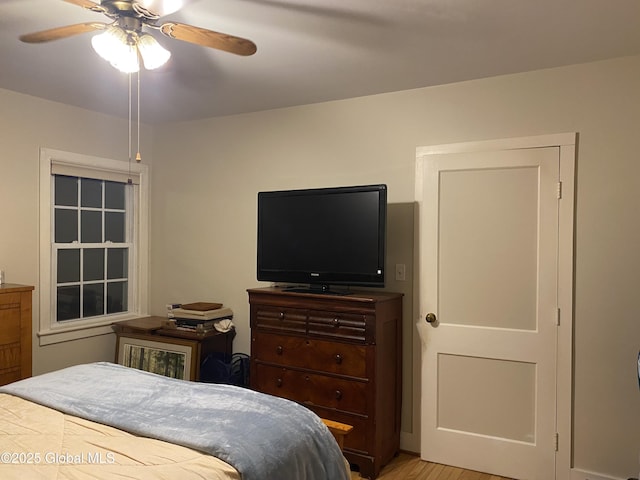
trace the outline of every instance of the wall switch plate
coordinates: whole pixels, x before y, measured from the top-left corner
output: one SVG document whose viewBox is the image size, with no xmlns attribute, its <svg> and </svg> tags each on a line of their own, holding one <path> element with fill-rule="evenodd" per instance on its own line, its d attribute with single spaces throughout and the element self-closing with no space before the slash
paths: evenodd
<svg viewBox="0 0 640 480">
<path fill-rule="evenodd" d="M 395 267 L 395 277 L 397 281 L 405 281 L 406 279 L 406 268 L 405 264 L 396 264 Z"/>
</svg>

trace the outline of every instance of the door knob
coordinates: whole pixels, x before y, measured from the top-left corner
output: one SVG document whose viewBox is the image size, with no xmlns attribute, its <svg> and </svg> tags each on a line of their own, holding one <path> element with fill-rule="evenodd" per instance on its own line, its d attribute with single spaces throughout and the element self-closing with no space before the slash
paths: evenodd
<svg viewBox="0 0 640 480">
<path fill-rule="evenodd" d="M 435 314 L 430 312 L 426 315 L 425 319 L 427 323 L 435 323 L 437 320 L 437 318 Z"/>
</svg>

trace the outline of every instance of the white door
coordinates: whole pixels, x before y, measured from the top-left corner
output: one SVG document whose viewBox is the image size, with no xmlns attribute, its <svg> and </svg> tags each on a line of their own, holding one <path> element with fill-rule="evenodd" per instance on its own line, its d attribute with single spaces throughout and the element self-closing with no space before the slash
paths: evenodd
<svg viewBox="0 0 640 480">
<path fill-rule="evenodd" d="M 422 365 L 421 456 L 426 460 L 523 480 L 555 478 L 556 434 L 556 364 L 558 308 L 558 218 L 560 148 L 548 147 L 462 153 L 423 154 L 418 156 L 416 186 L 420 225 L 419 254 L 420 261 L 419 297 L 421 318 L 418 325 L 423 343 Z"/>
</svg>

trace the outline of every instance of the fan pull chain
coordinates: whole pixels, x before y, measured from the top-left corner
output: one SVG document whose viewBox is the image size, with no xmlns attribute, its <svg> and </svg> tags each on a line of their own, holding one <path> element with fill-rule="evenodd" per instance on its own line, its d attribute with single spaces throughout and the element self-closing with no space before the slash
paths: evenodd
<svg viewBox="0 0 640 480">
<path fill-rule="evenodd" d="M 140 70 L 137 73 L 137 147 L 136 162 L 141 162 L 140 145 Z"/>
<path fill-rule="evenodd" d="M 129 172 L 128 184 L 133 184 L 131 176 L 131 169 L 132 147 L 132 97 L 131 72 L 128 75 L 128 110 L 128 164 Z"/>
</svg>

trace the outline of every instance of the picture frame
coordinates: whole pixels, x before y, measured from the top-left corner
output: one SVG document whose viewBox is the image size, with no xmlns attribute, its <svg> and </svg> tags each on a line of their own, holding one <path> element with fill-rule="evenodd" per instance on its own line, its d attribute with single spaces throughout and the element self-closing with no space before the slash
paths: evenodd
<svg viewBox="0 0 640 480">
<path fill-rule="evenodd" d="M 148 336 L 132 334 L 121 334 L 118 339 L 116 355 L 117 364 L 173 378 L 188 380 L 195 380 L 197 371 L 197 342 L 179 338 L 164 338 L 160 340 L 150 340 Z"/>
</svg>

